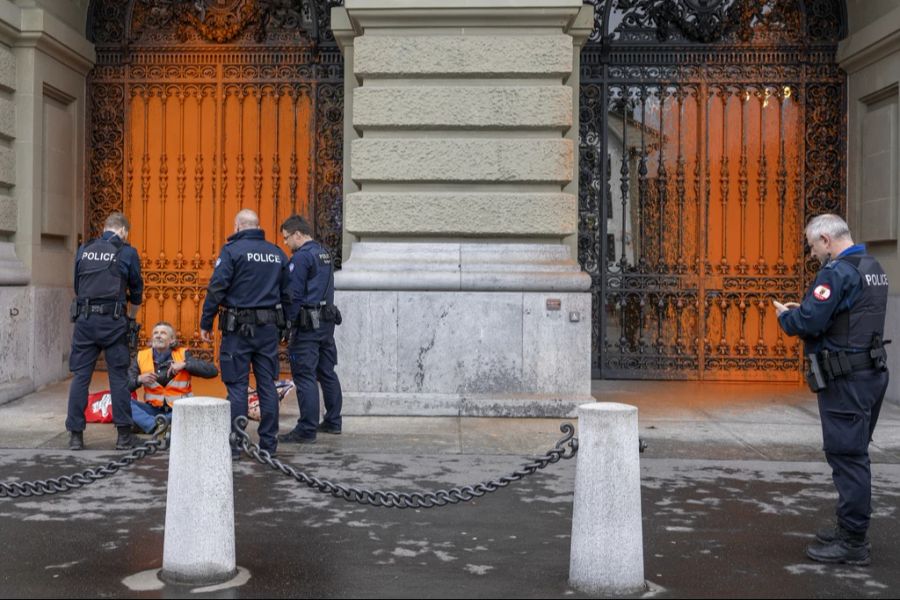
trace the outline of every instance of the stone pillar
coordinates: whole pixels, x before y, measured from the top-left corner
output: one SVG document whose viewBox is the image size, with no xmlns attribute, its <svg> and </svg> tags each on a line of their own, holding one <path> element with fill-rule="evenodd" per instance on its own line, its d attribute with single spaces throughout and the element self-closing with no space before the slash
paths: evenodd
<svg viewBox="0 0 900 600">
<path fill-rule="evenodd" d="M 208 397 L 194 397 L 180 400 L 173 406 L 173 413 L 165 526 L 163 566 L 159 576 L 166 582 L 187 585 L 208 585 L 230 580 L 236 573 L 232 462 L 228 440 L 230 429 L 230 404 L 225 400 Z"/>
<path fill-rule="evenodd" d="M 847 3 L 849 35 L 840 43 L 837 56 L 840 66 L 847 74 L 848 140 L 848 185 L 847 218 L 855 242 L 867 244 L 868 251 L 880 261 L 891 283 L 885 327 L 885 339 L 900 339 L 900 265 L 900 7 L 896 3 L 857 1 Z M 892 377 L 886 396 L 889 401 L 900 402 L 900 378 Z M 900 368 L 900 355 L 893 346 L 888 346 L 889 369 L 896 374 Z"/>
<path fill-rule="evenodd" d="M 572 528 L 569 581 L 572 586 L 593 596 L 621 596 L 645 591 L 642 533 L 638 423 L 637 407 L 616 403 L 593 403 L 579 407 L 579 447 L 577 459 Z"/>
<path fill-rule="evenodd" d="M 344 205 L 345 237 L 354 241 L 348 259 L 336 277 L 337 303 L 345 316 L 337 334 L 345 412 L 350 414 L 517 415 L 554 416 L 572 414 L 576 406 L 590 399 L 590 280 L 573 259 L 568 242 L 577 230 L 577 80 L 573 56 L 592 23 L 592 8 L 572 0 L 349 0 L 344 8 L 333 9 L 332 27 L 345 52 L 348 114 L 353 127 L 345 142 L 350 176 Z"/>
</svg>

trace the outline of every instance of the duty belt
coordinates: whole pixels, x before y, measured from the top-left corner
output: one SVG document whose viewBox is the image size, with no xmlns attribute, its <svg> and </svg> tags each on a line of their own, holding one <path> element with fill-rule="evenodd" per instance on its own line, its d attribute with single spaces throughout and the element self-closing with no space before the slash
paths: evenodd
<svg viewBox="0 0 900 600">
<path fill-rule="evenodd" d="M 124 307 L 121 303 L 115 302 L 92 303 L 89 301 L 78 301 L 77 299 L 73 301 L 70 313 L 73 321 L 79 316 L 87 317 L 93 314 L 105 315 L 110 313 L 115 318 L 119 318 L 124 312 Z"/>
<path fill-rule="evenodd" d="M 236 331 L 247 337 L 253 337 L 253 326 L 258 325 L 274 324 L 281 328 L 285 328 L 285 324 L 282 307 L 279 305 L 273 308 L 240 308 L 226 307 L 221 309 L 219 316 L 220 329 L 226 333 L 232 333 Z"/>
<path fill-rule="evenodd" d="M 890 343 L 890 340 L 882 340 L 881 334 L 874 334 L 872 342 L 872 348 L 858 352 L 836 351 L 824 350 L 820 352 L 807 354 L 810 368 L 805 377 L 811 391 L 817 393 L 825 389 L 830 381 L 850 374 L 857 371 L 872 370 L 887 371 L 886 352 L 884 346 Z"/>
<path fill-rule="evenodd" d="M 877 369 L 876 360 L 870 355 L 870 351 L 866 351 L 849 353 L 842 351 L 834 352 L 824 351 L 817 354 L 820 362 L 826 375 L 831 379 L 847 375 L 853 372 L 867 370 Z"/>
<path fill-rule="evenodd" d="M 339 310 L 336 306 L 327 304 L 323 302 L 317 305 L 303 305 L 298 314 L 297 322 L 293 324 L 293 327 L 301 331 L 309 331 L 318 330 L 322 323 L 333 323 L 339 326 L 343 320 Z"/>
</svg>

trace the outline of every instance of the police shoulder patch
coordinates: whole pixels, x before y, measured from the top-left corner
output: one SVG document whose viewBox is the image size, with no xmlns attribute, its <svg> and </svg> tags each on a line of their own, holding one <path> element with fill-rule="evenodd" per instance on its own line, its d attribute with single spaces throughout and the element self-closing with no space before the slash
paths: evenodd
<svg viewBox="0 0 900 600">
<path fill-rule="evenodd" d="M 829 285 L 825 284 L 820 284 L 813 290 L 813 295 L 816 299 L 820 301 L 825 301 L 829 299 L 831 295 L 831 289 Z"/>
<path fill-rule="evenodd" d="M 220 256 L 216 261 L 215 264 L 214 268 L 216 268 L 220 265 L 222 260 Z"/>
</svg>

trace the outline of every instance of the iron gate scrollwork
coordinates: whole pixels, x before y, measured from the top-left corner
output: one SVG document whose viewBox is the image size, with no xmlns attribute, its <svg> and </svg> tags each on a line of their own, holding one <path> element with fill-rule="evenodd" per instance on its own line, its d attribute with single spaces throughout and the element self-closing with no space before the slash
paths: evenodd
<svg viewBox="0 0 900 600">
<path fill-rule="evenodd" d="M 89 76 L 88 183 L 85 226 L 87 236 L 97 235 L 110 211 L 122 211 L 132 220 L 131 241 L 141 255 L 146 286 L 140 319 L 147 333 L 158 319 L 172 322 L 180 339 L 202 358 L 212 359 L 214 347 L 199 340 L 199 318 L 207 282 L 222 244 L 232 231 L 231 220 L 239 208 L 251 207 L 260 215 L 262 227 L 273 240 L 281 221 L 294 211 L 306 215 L 314 225 L 316 237 L 335 251 L 336 264 L 340 264 L 342 220 L 343 58 L 330 29 L 330 9 L 342 0 L 91 0 L 88 34 L 95 45 L 98 61 Z"/>
<path fill-rule="evenodd" d="M 595 374 L 609 378 L 642 377 L 680 379 L 799 381 L 802 361 L 797 340 L 785 337 L 778 328 L 771 300 L 798 300 L 813 269 L 803 252 L 802 231 L 810 215 L 844 211 L 845 83 L 835 61 L 836 43 L 843 34 L 843 6 L 835 0 L 595 0 L 595 29 L 581 56 L 579 259 L 593 281 L 593 343 Z"/>
</svg>

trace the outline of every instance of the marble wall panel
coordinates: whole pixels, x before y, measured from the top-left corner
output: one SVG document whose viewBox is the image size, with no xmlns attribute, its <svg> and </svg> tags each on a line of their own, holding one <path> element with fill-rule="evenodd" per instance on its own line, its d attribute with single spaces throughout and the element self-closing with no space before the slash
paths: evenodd
<svg viewBox="0 0 900 600">
<path fill-rule="evenodd" d="M 73 295 L 72 289 L 64 288 L 32 287 L 34 313 L 40 317 L 35 319 L 33 339 L 34 347 L 33 377 L 36 388 L 69 376 L 68 361 L 71 345 L 73 327 L 69 317 L 69 308 Z"/>
<path fill-rule="evenodd" d="M 356 390 L 366 392 L 392 392 L 397 390 L 398 371 L 398 292 L 359 292 L 338 290 L 335 295 L 335 303 L 341 311 L 344 322 L 334 330 L 338 354 L 338 365 L 336 369 L 344 390 Z"/>
<path fill-rule="evenodd" d="M 586 294 L 524 293 L 523 339 L 523 380 L 526 390 L 535 393 L 554 393 L 590 396 L 590 383 L 591 375 L 590 354 L 580 350 L 590 347 L 591 323 L 591 296 Z M 548 300 L 559 300 L 560 310 L 548 310 Z"/>
<path fill-rule="evenodd" d="M 467 293 L 445 294 L 437 292 L 409 292 L 399 297 L 398 391 L 412 393 L 459 393 L 519 392 L 522 388 L 522 293 Z"/>
</svg>

